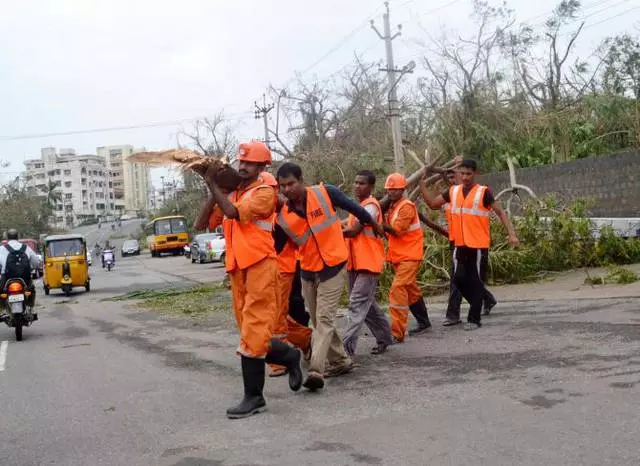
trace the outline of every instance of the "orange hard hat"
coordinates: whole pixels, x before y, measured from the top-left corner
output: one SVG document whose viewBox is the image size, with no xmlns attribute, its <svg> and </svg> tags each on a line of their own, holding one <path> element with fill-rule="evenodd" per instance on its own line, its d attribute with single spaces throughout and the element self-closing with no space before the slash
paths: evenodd
<svg viewBox="0 0 640 466">
<path fill-rule="evenodd" d="M 238 152 L 239 156 L 239 161 L 253 162 L 257 163 L 270 164 L 272 163 L 272 155 L 270 149 L 264 143 L 257 141 L 251 141 L 253 142 L 240 143 Z"/>
<path fill-rule="evenodd" d="M 261 177 L 263 182 L 268 185 L 274 187 L 278 187 L 278 183 L 276 179 L 271 173 L 264 171 L 260 173 L 260 177 Z"/>
<path fill-rule="evenodd" d="M 407 180 L 402 174 L 398 173 L 391 173 L 387 178 L 384 187 L 386 189 L 405 189 L 407 186 Z"/>
</svg>

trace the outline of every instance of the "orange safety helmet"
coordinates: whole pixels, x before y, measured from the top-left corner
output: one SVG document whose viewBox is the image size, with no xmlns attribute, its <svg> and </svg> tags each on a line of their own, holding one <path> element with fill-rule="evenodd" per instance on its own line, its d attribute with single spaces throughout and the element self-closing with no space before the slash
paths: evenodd
<svg viewBox="0 0 640 466">
<path fill-rule="evenodd" d="M 253 142 L 241 143 L 239 146 L 238 155 L 239 153 L 239 161 L 243 161 L 250 162 L 268 164 L 272 164 L 272 155 L 270 150 L 264 143 L 257 141 L 251 141 Z"/>
<path fill-rule="evenodd" d="M 260 172 L 260 176 L 265 184 L 274 187 L 278 187 L 278 183 L 275 177 L 270 173 L 266 171 Z"/>
<path fill-rule="evenodd" d="M 387 178 L 384 187 L 386 189 L 405 189 L 407 186 L 407 180 L 402 174 L 398 173 L 391 173 Z"/>
</svg>

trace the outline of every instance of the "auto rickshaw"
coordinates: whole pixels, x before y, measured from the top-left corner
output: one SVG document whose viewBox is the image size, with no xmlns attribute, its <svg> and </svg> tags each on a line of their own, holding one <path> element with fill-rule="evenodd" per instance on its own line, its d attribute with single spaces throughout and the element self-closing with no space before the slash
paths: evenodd
<svg viewBox="0 0 640 466">
<path fill-rule="evenodd" d="M 61 289 L 68 297 L 74 287 L 83 287 L 90 292 L 90 281 L 87 257 L 86 241 L 83 235 L 67 234 L 69 235 L 54 235 L 46 237 L 44 241 L 44 272 L 43 283 L 45 295 L 49 295 L 51 289 Z"/>
</svg>

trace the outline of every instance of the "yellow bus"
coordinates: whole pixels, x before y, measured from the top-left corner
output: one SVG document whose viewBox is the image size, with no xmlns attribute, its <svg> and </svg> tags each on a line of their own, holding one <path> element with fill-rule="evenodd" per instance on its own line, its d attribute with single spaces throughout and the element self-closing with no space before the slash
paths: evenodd
<svg viewBox="0 0 640 466">
<path fill-rule="evenodd" d="M 163 253 L 183 254 L 183 247 L 189 243 L 189 233 L 188 235 L 186 220 L 184 216 L 167 216 L 156 218 L 146 225 L 145 230 L 147 244 L 151 252 L 152 257 L 158 257 Z"/>
</svg>

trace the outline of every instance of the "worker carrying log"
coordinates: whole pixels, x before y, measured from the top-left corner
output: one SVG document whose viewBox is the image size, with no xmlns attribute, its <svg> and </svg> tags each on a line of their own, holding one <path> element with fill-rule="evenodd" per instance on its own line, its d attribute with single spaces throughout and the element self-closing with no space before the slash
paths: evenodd
<svg viewBox="0 0 640 466">
<path fill-rule="evenodd" d="M 303 385 L 311 391 L 323 389 L 325 377 L 342 375 L 351 371 L 354 363 L 345 352 L 342 341 L 336 329 L 335 320 L 340 298 L 344 287 L 348 254 L 340 221 L 337 216 L 336 209 L 341 208 L 356 216 L 363 225 L 371 225 L 377 234 L 383 235 L 383 227 L 368 214 L 365 209 L 347 197 L 344 193 L 334 186 L 321 184 L 313 186 L 305 185 L 301 168 L 294 163 L 285 163 L 278 170 L 277 177 L 281 193 L 288 199 L 277 217 L 277 223 L 291 240 L 298 246 L 300 252 L 303 295 L 309 307 L 313 326 L 312 351 L 308 375 Z"/>
<path fill-rule="evenodd" d="M 349 318 L 343 337 L 345 351 L 352 358 L 355 354 L 358 337 L 365 323 L 376 340 L 376 346 L 371 350 L 371 354 L 383 354 L 392 343 L 389 321 L 376 302 L 376 289 L 379 277 L 384 267 L 384 244 L 382 239 L 377 236 L 370 225 L 364 225 L 351 213 L 348 218 L 347 227 L 342 231 L 347 241 L 348 252 Z M 375 174 L 367 169 L 359 172 L 355 178 L 354 185 L 355 194 L 361 205 L 378 223 L 383 224 L 382 210 L 378 201 L 372 195 L 376 180 Z"/>
<path fill-rule="evenodd" d="M 454 283 L 464 297 L 470 304 L 465 330 L 475 330 L 481 326 L 481 315 L 485 288 L 484 284 L 488 263 L 488 253 L 490 245 L 490 219 L 489 214 L 492 209 L 498 216 L 508 232 L 508 242 L 514 246 L 519 245 L 519 240 L 508 217 L 487 186 L 477 184 L 475 180 L 477 165 L 474 160 L 467 159 L 462 162 L 457 170 L 460 184 L 450 186 L 443 194 L 435 195 L 428 189 L 424 176 L 420 186 L 424 201 L 431 209 L 438 210 L 447 203 L 451 204 L 449 227 L 452 240 L 454 244 L 453 258 L 454 262 Z"/>
<path fill-rule="evenodd" d="M 298 250 L 295 244 L 284 235 L 277 235 L 274 230 L 274 243 L 277 256 L 277 266 L 278 270 L 277 279 L 277 316 L 274 323 L 273 338 L 277 338 L 281 341 L 289 343 L 300 349 L 305 354 L 310 356 L 311 335 L 312 331 L 308 326 L 308 315 L 305 322 L 299 322 L 290 316 L 290 311 L 298 315 L 299 319 L 301 313 L 306 314 L 304 307 L 304 301 L 296 295 L 301 294 Z M 263 172 L 260 176 L 266 184 L 273 187 L 277 197 L 279 192 L 278 182 L 270 172 Z M 271 363 L 269 377 L 278 377 L 286 374 L 289 370 L 284 366 Z M 278 196 L 276 210 L 278 214 L 283 204 Z M 274 222 L 274 229 L 279 228 Z"/>
<path fill-rule="evenodd" d="M 416 326 L 409 331 L 409 335 L 416 335 L 427 331 L 431 326 L 427 311 L 417 279 L 422 262 L 424 249 L 424 239 L 417 208 L 415 204 L 405 196 L 407 181 L 403 174 L 393 173 L 387 177 L 384 187 L 391 202 L 390 207 L 386 214 L 386 221 L 385 228 L 388 240 L 387 261 L 393 266 L 394 276 L 389 295 L 389 310 L 391 318 L 391 332 L 395 343 L 403 343 L 407 332 L 408 314 L 411 310 L 417 322 Z"/>
<path fill-rule="evenodd" d="M 262 142 L 240 143 L 238 174 L 241 180 L 237 188 L 227 195 L 218 186 L 214 179 L 209 184 L 215 205 L 210 223 L 210 229 L 222 224 L 226 243 L 226 261 L 225 266 L 230 278 L 234 312 L 240 335 L 240 344 L 237 352 L 241 355 L 244 396 L 239 404 L 227 410 L 227 416 L 232 419 L 246 417 L 265 410 L 266 404 L 263 394 L 265 375 L 265 361 L 286 367 L 289 373 L 289 387 L 295 391 L 301 389 L 302 381 L 301 356 L 300 351 L 271 336 L 278 310 L 277 283 L 277 262 L 272 233 L 276 207 L 276 197 L 273 187 L 265 183 L 260 174 L 272 161 L 271 151 Z M 206 204 L 203 209 L 212 210 Z"/>
</svg>

